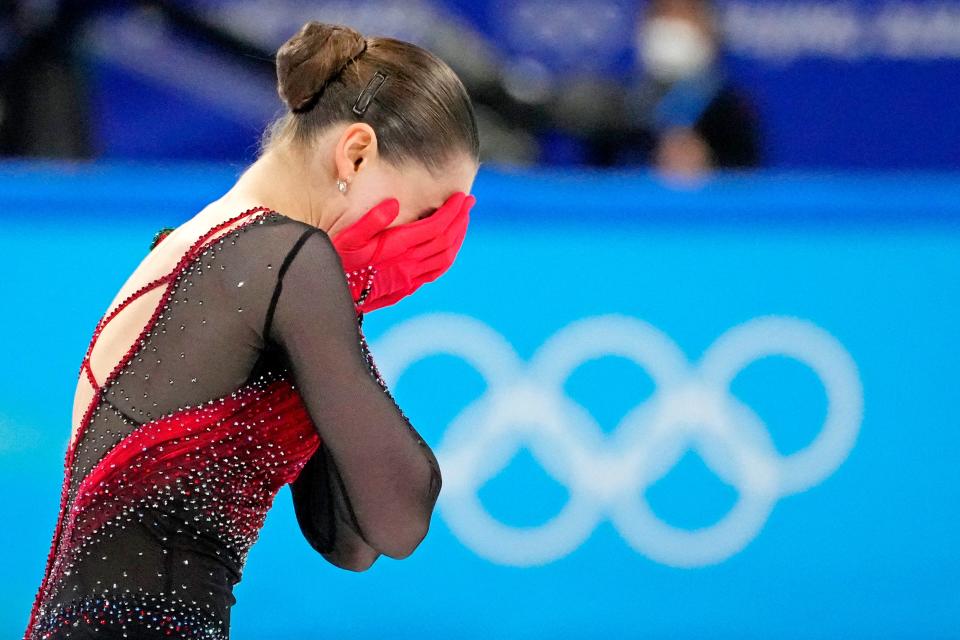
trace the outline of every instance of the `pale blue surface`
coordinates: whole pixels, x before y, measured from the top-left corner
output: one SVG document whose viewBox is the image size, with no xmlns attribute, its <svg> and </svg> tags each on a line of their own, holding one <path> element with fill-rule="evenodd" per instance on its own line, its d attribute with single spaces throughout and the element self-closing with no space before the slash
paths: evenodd
<svg viewBox="0 0 960 640">
<path fill-rule="evenodd" d="M 612 312 L 642 319 L 666 333 L 693 362 L 724 332 L 754 318 L 770 314 L 803 318 L 831 334 L 854 359 L 863 389 L 864 419 L 854 448 L 838 469 L 807 491 L 780 498 L 763 528 L 740 552 L 715 565 L 684 569 L 670 567 L 632 550 L 607 519 L 573 552 L 540 566 L 524 568 L 493 563 L 462 543 L 438 512 L 428 539 L 404 562 L 383 558 L 367 573 L 353 574 L 329 566 L 299 537 L 287 489 L 282 490 L 247 565 L 232 620 L 236 640 L 308 637 L 349 638 L 717 637 L 721 638 L 960 637 L 960 558 L 954 546 L 960 529 L 960 440 L 956 400 L 960 296 L 960 176 L 764 176 L 753 179 L 726 178 L 698 192 L 671 192 L 642 175 L 500 174 L 485 170 L 478 180 L 471 234 L 450 273 L 396 306 L 368 316 L 365 326 L 377 358 L 378 339 L 405 320 L 435 312 L 467 314 L 502 334 L 526 360 L 551 336 L 573 321 Z M 96 320 L 145 251 L 156 228 L 181 222 L 228 187 L 237 168 L 206 166 L 93 165 L 71 176 L 49 168 L 0 164 L 0 202 L 5 214 L 0 246 L 10 265 L 2 285 L 7 361 L 0 398 L 0 470 L 7 524 L 0 534 L 8 575 L 0 589 L 0 628 L 4 637 L 20 637 L 42 572 L 54 525 L 77 368 Z M 735 381 L 732 391 L 763 420 L 781 454 L 802 449 L 814 437 L 826 411 L 822 384 L 808 367 L 776 356 L 753 363 Z M 439 444 L 451 419 L 486 388 L 480 375 L 452 356 L 438 356 L 413 366 L 393 389 L 399 403 L 430 444 Z M 736 499 L 735 489 L 719 481 L 695 454 L 687 454 L 668 475 L 645 492 L 658 517 L 690 530 L 720 520 Z M 479 492 L 488 512 L 510 526 L 538 526 L 559 511 L 568 494 L 524 453 Z M 565 394 L 588 409 L 608 437 L 627 410 L 656 390 L 647 373 L 622 359 L 587 362 L 564 384 Z"/>
</svg>

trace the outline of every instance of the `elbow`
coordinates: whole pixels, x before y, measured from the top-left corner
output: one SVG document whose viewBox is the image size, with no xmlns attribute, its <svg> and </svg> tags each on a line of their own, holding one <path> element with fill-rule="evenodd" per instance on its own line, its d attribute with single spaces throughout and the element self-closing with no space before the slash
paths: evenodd
<svg viewBox="0 0 960 640">
<path fill-rule="evenodd" d="M 335 566 L 347 570 L 355 572 L 363 572 L 369 570 L 381 554 L 375 550 L 369 547 L 359 547 L 349 553 L 338 553 L 334 552 L 322 554 L 326 560 Z"/>
<path fill-rule="evenodd" d="M 351 564 L 345 567 L 344 568 L 350 571 L 355 572 L 364 572 L 370 569 L 379 555 L 379 553 L 371 558 L 363 561 Z"/>
<path fill-rule="evenodd" d="M 421 494 L 416 504 L 405 510 L 399 510 L 403 514 L 399 523 L 394 520 L 389 526 L 384 526 L 374 529 L 380 533 L 377 540 L 370 542 L 379 552 L 388 557 L 395 559 L 403 559 L 409 557 L 425 538 L 429 530 L 435 505 L 439 496 L 441 477 L 438 468 L 433 467 L 425 494 Z"/>
<path fill-rule="evenodd" d="M 398 560 L 407 558 L 412 554 L 425 538 L 429 529 L 429 515 L 426 519 L 420 518 L 412 521 L 404 527 L 394 528 L 389 531 L 384 531 L 381 539 L 372 542 L 376 549 L 385 556 Z"/>
</svg>

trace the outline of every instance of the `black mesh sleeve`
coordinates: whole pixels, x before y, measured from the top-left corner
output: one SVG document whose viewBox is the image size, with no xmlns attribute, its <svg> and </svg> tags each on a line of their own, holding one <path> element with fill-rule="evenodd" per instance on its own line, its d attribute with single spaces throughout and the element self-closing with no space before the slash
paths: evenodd
<svg viewBox="0 0 960 640">
<path fill-rule="evenodd" d="M 315 228 L 306 231 L 292 248 L 279 273 L 273 313 L 266 338 L 274 342 L 287 356 L 295 384 L 323 443 L 291 489 L 298 507 L 298 520 L 308 540 L 334 564 L 356 568 L 373 562 L 372 551 L 398 559 L 409 556 L 427 533 L 441 484 L 440 468 L 433 453 L 401 411 L 379 377 L 365 344 L 339 256 L 326 233 Z"/>
<path fill-rule="evenodd" d="M 359 534 L 355 517 L 347 500 L 342 478 L 331 459 L 329 450 L 323 442 L 290 486 L 296 518 L 305 539 L 330 563 L 342 568 L 354 571 L 367 571 L 381 554 L 366 543 Z"/>
</svg>

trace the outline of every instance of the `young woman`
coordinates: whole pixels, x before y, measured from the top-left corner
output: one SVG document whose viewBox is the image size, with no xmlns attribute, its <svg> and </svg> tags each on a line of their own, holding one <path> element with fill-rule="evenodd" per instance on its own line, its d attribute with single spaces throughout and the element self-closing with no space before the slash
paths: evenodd
<svg viewBox="0 0 960 640">
<path fill-rule="evenodd" d="M 364 313 L 393 303 L 441 275 L 451 265 L 464 238 L 474 197 L 468 195 L 478 168 L 478 136 L 471 103 L 463 85 L 447 65 L 420 47 L 390 38 L 366 38 L 346 27 L 310 22 L 280 48 L 277 55 L 278 91 L 290 110 L 266 131 L 260 157 L 226 194 L 167 235 L 160 234 L 96 327 L 81 368 L 65 465 L 60 511 L 46 568 L 25 635 L 26 640 L 78 638 L 228 638 L 232 592 L 278 489 L 290 482 L 297 520 L 307 541 L 335 566 L 363 572 L 380 556 L 407 558 L 426 535 L 442 480 L 434 454 L 397 407 L 377 371 L 360 329 Z"/>
</svg>

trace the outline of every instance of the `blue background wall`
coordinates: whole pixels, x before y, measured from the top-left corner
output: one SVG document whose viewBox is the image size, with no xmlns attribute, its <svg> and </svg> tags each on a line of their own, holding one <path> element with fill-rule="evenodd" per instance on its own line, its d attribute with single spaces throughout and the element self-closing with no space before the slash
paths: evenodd
<svg viewBox="0 0 960 640">
<path fill-rule="evenodd" d="M 485 169 L 478 178 L 472 228 L 456 264 L 444 277 L 393 307 L 369 315 L 365 325 L 372 349 L 408 416 L 439 454 L 446 480 L 430 534 L 414 555 L 401 562 L 382 557 L 369 572 L 355 574 L 331 567 L 300 538 L 286 487 L 280 492 L 238 588 L 232 635 L 239 640 L 305 637 L 355 638 L 706 637 L 957 637 L 960 626 L 960 560 L 955 545 L 960 529 L 960 438 L 956 400 L 960 279 L 960 179 L 945 177 L 762 175 L 749 181 L 723 176 L 697 190 L 672 190 L 642 174 L 500 173 Z M 0 288 L 7 365 L 0 375 L 0 478 L 6 525 L 0 529 L 7 579 L 0 584 L 0 633 L 9 638 L 22 633 L 44 565 L 56 514 L 76 371 L 94 324 L 161 226 L 181 223 L 230 186 L 237 169 L 220 165 L 7 165 L 0 166 L 0 248 L 8 266 Z M 707 351 L 718 360 L 742 358 L 743 369 L 709 396 L 709 373 L 698 366 Z M 444 337 L 464 339 L 494 371 L 482 373 L 438 344 Z M 616 350 L 661 345 L 644 367 L 628 357 L 593 358 L 604 341 Z M 820 372 L 792 356 L 751 352 L 764 340 L 822 360 Z M 400 349 L 420 343 L 438 353 L 405 363 Z M 551 349 L 577 367 L 567 376 L 544 358 Z M 643 458 L 634 476 L 618 468 L 631 451 Z M 505 416 L 496 434 L 490 404 L 499 398 Z M 536 532 L 548 534 L 530 550 L 517 541 Z M 583 510 L 555 523 L 574 496 Z M 823 422 L 831 415 L 839 438 L 825 440 Z M 697 537 L 718 523 L 731 527 L 716 538 Z M 477 485 L 477 512 L 469 512 L 471 484 Z M 560 334 L 567 346 L 544 347 Z M 654 411 L 669 417 L 654 429 Z M 732 512 L 745 495 L 746 511 Z"/>
<path fill-rule="evenodd" d="M 960 169 L 960 102 L 956 98 L 956 78 L 960 76 L 960 1 L 948 0 L 717 0 L 726 41 L 724 62 L 732 80 L 750 96 L 760 117 L 766 166 L 781 169 Z M 280 106 L 270 73 L 257 74 L 234 59 L 227 59 L 192 43 L 150 17 L 128 11 L 100 20 L 86 40 L 99 151 L 109 158 L 244 159 L 252 157 L 256 134 Z M 273 51 L 308 19 L 345 22 L 367 33 L 392 35 L 431 46 L 431 40 L 454 28 L 474 39 L 495 55 L 503 69 L 535 66 L 559 93 L 571 78 L 584 75 L 626 82 L 640 70 L 635 63 L 634 23 L 646 2 L 639 0 L 358 0 L 348 3 L 319 3 L 300 0 L 181 0 L 181 4 L 202 10 L 208 16 Z M 540 161 L 555 164 L 579 161 L 581 153 L 571 141 L 562 153 L 545 152 Z"/>
</svg>

